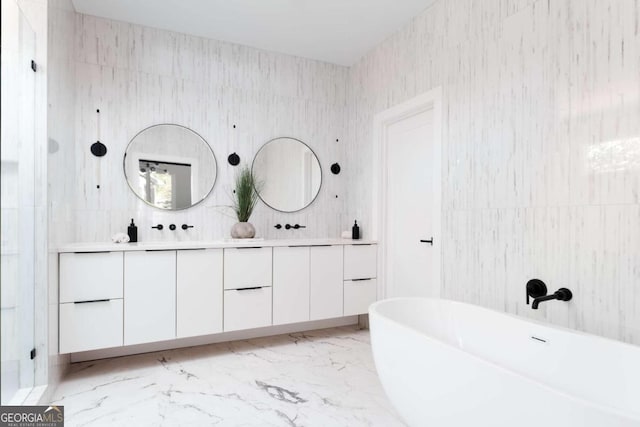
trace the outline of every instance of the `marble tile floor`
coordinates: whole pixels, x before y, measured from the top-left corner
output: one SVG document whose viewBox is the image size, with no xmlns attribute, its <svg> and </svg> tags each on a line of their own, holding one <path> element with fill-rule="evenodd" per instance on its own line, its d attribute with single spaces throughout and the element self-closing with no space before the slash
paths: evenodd
<svg viewBox="0 0 640 427">
<path fill-rule="evenodd" d="M 386 397 L 377 376 L 371 352 L 369 331 L 348 326 L 343 327 L 181 349 L 74 364 L 54 394 L 52 404 L 64 405 L 66 426 L 179 426 L 183 425 L 202 426 L 379 426 L 388 427 L 404 425 Z"/>
</svg>

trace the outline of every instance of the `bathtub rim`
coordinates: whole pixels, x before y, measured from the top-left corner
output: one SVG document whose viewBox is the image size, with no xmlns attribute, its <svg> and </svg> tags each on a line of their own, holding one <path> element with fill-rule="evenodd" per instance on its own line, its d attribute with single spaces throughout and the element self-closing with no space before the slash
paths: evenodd
<svg viewBox="0 0 640 427">
<path fill-rule="evenodd" d="M 567 391 L 556 388 L 537 379 L 510 369 L 446 342 L 433 337 L 418 329 L 404 324 L 396 320 L 382 314 L 377 310 L 378 306 L 394 301 L 417 300 L 439 301 L 455 305 L 470 306 L 502 315 L 521 321 L 533 323 L 539 326 L 564 331 L 568 333 L 585 336 L 611 342 L 617 345 L 623 345 L 638 350 L 638 346 L 612 339 L 560 326 L 555 325 L 524 317 L 472 304 L 443 298 L 417 297 L 395 297 L 377 301 L 369 306 L 368 314 L 382 319 L 411 333 L 416 334 L 425 339 L 432 344 L 450 349 L 468 356 L 489 367 L 519 378 L 574 401 L 634 421 L 640 421 L 640 412 L 633 412 L 594 402 L 573 394 Z M 370 329 L 374 322 L 370 322 Z"/>
</svg>

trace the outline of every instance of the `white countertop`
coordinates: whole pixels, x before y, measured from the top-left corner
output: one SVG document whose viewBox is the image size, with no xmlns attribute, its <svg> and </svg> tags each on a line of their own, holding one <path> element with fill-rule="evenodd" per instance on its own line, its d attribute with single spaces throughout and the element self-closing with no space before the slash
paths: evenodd
<svg viewBox="0 0 640 427">
<path fill-rule="evenodd" d="M 294 246 L 351 245 L 365 245 L 376 244 L 376 241 L 368 240 L 336 239 L 224 239 L 226 240 L 206 241 L 176 241 L 172 242 L 164 241 L 155 241 L 131 243 L 119 243 L 105 242 L 73 243 L 61 246 L 57 251 L 61 253 L 72 252 L 97 252 L 120 251 L 163 250 L 201 249 L 218 248 L 251 247 L 271 247 Z"/>
</svg>

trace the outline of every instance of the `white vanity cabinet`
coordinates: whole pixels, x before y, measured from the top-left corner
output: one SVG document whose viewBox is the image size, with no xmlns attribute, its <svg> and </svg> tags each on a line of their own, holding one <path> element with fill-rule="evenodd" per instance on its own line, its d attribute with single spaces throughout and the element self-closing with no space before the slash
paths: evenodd
<svg viewBox="0 0 640 427">
<path fill-rule="evenodd" d="M 377 245 L 370 244 L 350 245 L 344 247 L 344 309 L 343 313 L 345 316 L 352 315 L 367 314 L 369 305 L 377 300 Z"/>
<path fill-rule="evenodd" d="M 270 326 L 272 322 L 272 264 L 273 260 L 271 247 L 239 247 L 224 249 L 224 314 L 223 331 L 230 331 Z"/>
<path fill-rule="evenodd" d="M 226 290 L 224 292 L 224 332 L 232 331 L 270 326 L 272 323 L 272 291 L 271 287 L 259 287 L 255 288 L 249 288 Z"/>
<path fill-rule="evenodd" d="M 273 324 L 276 325 L 306 321 L 310 320 L 310 247 L 277 247 L 273 249 Z"/>
<path fill-rule="evenodd" d="M 120 346 L 123 344 L 123 252 L 99 252 L 97 253 L 62 253 L 59 259 L 59 330 L 59 353 L 68 353 Z"/>
<path fill-rule="evenodd" d="M 71 245 L 59 254 L 59 353 L 72 353 L 204 336 L 219 333 L 339 318 L 367 313 L 368 307 L 377 299 L 377 244 L 359 241 L 318 239 L 301 241 L 263 241 L 258 248 L 227 242 L 198 244 L 178 242 L 174 246 L 163 243 L 100 245 L 92 252 L 86 244 Z"/>
<path fill-rule="evenodd" d="M 223 249 L 198 249 L 196 250 L 177 250 L 176 311 L 176 337 L 181 338 L 223 332 Z"/>
<path fill-rule="evenodd" d="M 310 248 L 310 320 L 317 320 L 340 317 L 343 316 L 343 246 L 327 246 L 314 246 Z"/>
<path fill-rule="evenodd" d="M 121 346 L 123 345 L 123 299 L 114 299 L 112 300 L 101 300 L 90 302 L 69 303 L 59 304 L 59 325 L 60 329 L 59 344 L 59 353 L 69 353 Z"/>
<path fill-rule="evenodd" d="M 124 257 L 124 345 L 139 344 L 172 339 L 176 338 L 176 251 L 137 251 L 125 252 Z"/>
<path fill-rule="evenodd" d="M 60 255 L 59 262 L 60 293 L 59 298 L 59 303 L 66 303 L 108 299 L 123 299 L 123 252 L 98 252 L 96 253 L 65 253 Z"/>
<path fill-rule="evenodd" d="M 240 247 L 224 249 L 224 289 L 239 289 L 261 287 L 270 287 L 272 283 L 272 247 Z"/>
<path fill-rule="evenodd" d="M 354 244 L 344 246 L 344 280 L 353 280 L 368 279 L 377 277 L 377 245 L 369 244 Z"/>
</svg>

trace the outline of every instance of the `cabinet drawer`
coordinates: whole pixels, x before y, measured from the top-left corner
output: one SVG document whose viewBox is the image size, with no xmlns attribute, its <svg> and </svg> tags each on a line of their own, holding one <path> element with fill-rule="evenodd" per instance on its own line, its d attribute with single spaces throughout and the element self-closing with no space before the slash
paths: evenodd
<svg viewBox="0 0 640 427">
<path fill-rule="evenodd" d="M 367 314 L 369 305 L 370 305 L 377 300 L 377 283 L 376 279 L 369 279 L 367 280 L 345 281 L 344 284 L 344 316 L 363 314 Z"/>
<path fill-rule="evenodd" d="M 119 346 L 123 346 L 123 299 L 114 299 L 112 300 L 81 303 L 65 303 L 59 305 L 59 329 L 60 333 L 59 342 L 59 350 L 61 354 L 99 349 Z"/>
<path fill-rule="evenodd" d="M 373 278 L 377 277 L 377 245 L 346 245 L 344 248 L 344 280 L 365 279 Z"/>
<path fill-rule="evenodd" d="M 262 327 L 269 326 L 272 324 L 272 290 L 269 286 L 256 289 L 246 289 L 226 290 L 224 293 L 224 332 L 229 331 Z"/>
<path fill-rule="evenodd" d="M 236 289 L 254 287 L 269 287 L 272 283 L 272 248 L 267 247 L 263 248 L 242 248 L 224 249 L 224 289 Z"/>
<path fill-rule="evenodd" d="M 106 253 L 60 253 L 60 271 L 59 275 L 60 285 L 60 303 L 97 300 L 102 299 L 118 299 L 123 298 L 123 252 L 108 252 Z"/>
</svg>

